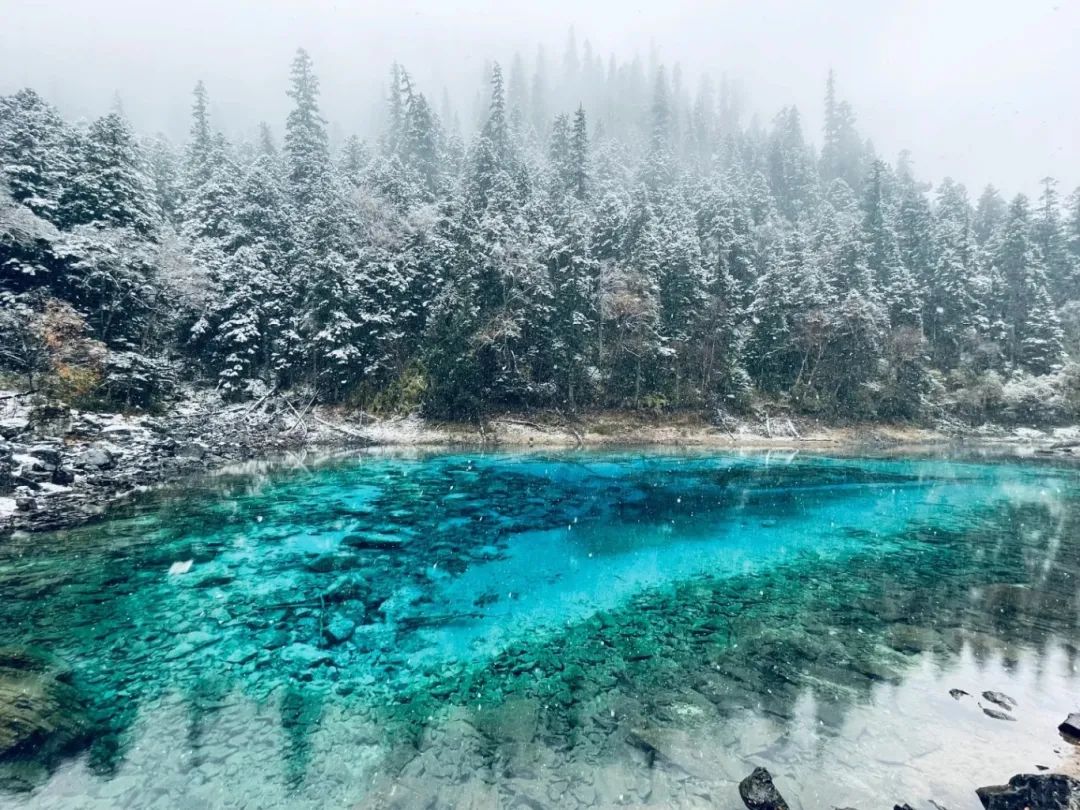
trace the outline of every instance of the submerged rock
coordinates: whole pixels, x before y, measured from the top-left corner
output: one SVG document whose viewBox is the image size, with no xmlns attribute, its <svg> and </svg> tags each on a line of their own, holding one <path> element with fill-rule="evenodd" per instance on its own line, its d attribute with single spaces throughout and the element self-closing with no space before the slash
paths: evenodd
<svg viewBox="0 0 1080 810">
<path fill-rule="evenodd" d="M 334 614 L 324 629 L 323 634 L 327 641 L 333 644 L 339 644 L 343 643 L 351 638 L 356 628 L 356 623 L 352 620 L 340 614 Z"/>
<path fill-rule="evenodd" d="M 304 559 L 304 568 L 309 571 L 315 573 L 327 573 L 331 572 L 337 567 L 336 560 L 336 555 L 332 553 L 322 553 L 310 555 Z"/>
<path fill-rule="evenodd" d="M 958 700 L 962 697 L 966 696 L 970 696 L 970 694 L 964 690 L 958 688 L 954 688 L 949 690 L 950 696 L 956 700 Z"/>
<path fill-rule="evenodd" d="M 371 652 L 389 644 L 393 636 L 392 631 L 389 631 L 386 625 L 381 623 L 370 623 L 356 626 L 351 640 L 356 649 L 361 652 Z"/>
<path fill-rule="evenodd" d="M 976 792 L 985 810 L 1080 810 L 1080 781 L 1063 774 L 1019 774 L 1012 777 L 1007 785 L 990 786 L 978 788 Z"/>
<path fill-rule="evenodd" d="M 1009 721 L 1015 721 L 1015 717 L 1008 713 L 1000 710 L 988 707 L 981 707 L 984 714 L 994 719 Z"/>
<path fill-rule="evenodd" d="M 490 707 L 477 712 L 474 718 L 474 724 L 488 739 L 501 743 L 530 743 L 536 735 L 541 714 L 541 705 L 537 699 L 525 697 L 512 697 L 495 706 Z"/>
<path fill-rule="evenodd" d="M 212 563 L 200 570 L 196 568 L 194 577 L 190 584 L 197 588 L 209 588 L 222 587 L 229 584 L 235 579 L 235 575 L 230 569 L 223 565 Z"/>
<path fill-rule="evenodd" d="M 263 647 L 269 650 L 281 648 L 288 644 L 290 640 L 289 634 L 283 630 L 279 629 L 275 629 L 268 633 L 263 640 Z"/>
<path fill-rule="evenodd" d="M 789 810 L 789 807 L 773 783 L 771 775 L 765 768 L 757 767 L 752 773 L 741 781 L 739 785 L 739 793 L 744 803 L 749 810 Z"/>
<path fill-rule="evenodd" d="M 0 651 L 0 761 L 16 758 L 32 758 L 44 760 L 73 747 L 85 737 L 88 727 L 85 703 L 71 681 L 71 670 L 59 659 L 46 652 L 28 647 L 2 647 Z"/>
<path fill-rule="evenodd" d="M 1001 692 L 993 691 L 982 691 L 982 697 L 986 700 L 995 704 L 1008 711 L 1015 709 L 1017 705 L 1016 700 Z"/>
<path fill-rule="evenodd" d="M 351 534 L 343 538 L 342 543 L 355 549 L 390 550 L 400 549 L 407 545 L 407 538 L 402 536 L 371 532 L 360 534 Z"/>
<path fill-rule="evenodd" d="M 282 657 L 286 662 L 302 668 L 313 668 L 323 664 L 334 665 L 334 659 L 326 650 L 321 650 L 311 645 L 302 643 L 293 643 L 282 650 Z"/>
<path fill-rule="evenodd" d="M 258 650 L 250 646 L 242 646 L 233 650 L 227 655 L 225 659 L 227 663 L 235 665 L 243 665 L 256 658 L 258 654 Z"/>
<path fill-rule="evenodd" d="M 220 637 L 204 631 L 196 630 L 182 635 L 178 643 L 165 655 L 166 660 L 175 660 L 191 654 L 218 641 Z"/>
<path fill-rule="evenodd" d="M 346 571 L 358 568 L 363 564 L 361 558 L 355 554 L 337 551 L 306 554 L 303 560 L 303 567 L 310 572 L 320 574 Z"/>
<path fill-rule="evenodd" d="M 651 769 L 658 763 L 662 763 L 673 771 L 701 780 L 709 780 L 713 775 L 711 762 L 702 759 L 698 741 L 685 733 L 668 728 L 644 726 L 630 729 L 625 737 L 625 741 L 643 754 L 645 763 Z M 607 727 L 608 718 L 596 717 L 602 727 Z"/>
<path fill-rule="evenodd" d="M 360 574 L 346 574 L 335 579 L 323 594 L 322 597 L 326 602 L 335 603 L 352 600 L 365 599 L 371 588 Z"/>
</svg>

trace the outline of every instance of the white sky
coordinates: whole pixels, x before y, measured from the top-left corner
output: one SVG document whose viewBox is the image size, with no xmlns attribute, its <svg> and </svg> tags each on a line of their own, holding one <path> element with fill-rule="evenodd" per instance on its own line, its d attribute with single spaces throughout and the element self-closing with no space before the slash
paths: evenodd
<svg viewBox="0 0 1080 810">
<path fill-rule="evenodd" d="M 935 182 L 948 173 L 976 190 L 991 180 L 1007 192 L 1036 190 L 1038 179 L 1051 173 L 1067 191 L 1080 184 L 1080 0 L 834 0 L 814 3 L 797 0 L 689 0 L 617 1 L 412 0 L 348 2 L 309 0 L 0 0 L 0 94 L 33 85 L 71 116 L 95 116 L 108 109 L 116 92 L 141 130 L 185 131 L 192 84 L 200 77 L 207 82 L 218 124 L 233 134 L 267 118 L 280 133 L 289 60 L 299 44 L 310 50 L 323 83 L 325 115 L 346 131 L 364 131 L 392 60 L 403 62 L 436 104 L 446 84 L 464 116 L 487 57 L 508 62 L 516 49 L 530 59 L 541 42 L 557 65 L 570 25 L 602 55 L 645 56 L 654 42 L 664 62 L 681 62 L 688 81 L 705 70 L 739 79 L 753 108 L 766 121 L 784 104 L 797 103 L 814 141 L 818 140 L 823 80 L 829 65 L 836 69 L 840 91 L 855 107 L 861 128 L 890 160 L 902 148 L 912 149 L 919 175 Z"/>
</svg>

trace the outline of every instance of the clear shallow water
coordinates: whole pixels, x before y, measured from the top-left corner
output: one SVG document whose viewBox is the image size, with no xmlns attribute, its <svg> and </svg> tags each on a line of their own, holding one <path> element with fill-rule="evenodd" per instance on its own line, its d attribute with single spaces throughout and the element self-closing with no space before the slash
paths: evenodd
<svg viewBox="0 0 1080 810">
<path fill-rule="evenodd" d="M 89 746 L 73 755 L 0 766 L 0 807 L 709 807 L 737 805 L 735 783 L 755 765 L 767 765 L 794 807 L 873 807 L 934 799 L 951 808 L 979 807 L 973 788 L 1071 755 L 1054 728 L 1075 705 L 1077 628 L 1080 623 L 1080 478 L 1072 471 L 1033 465 L 755 455 L 578 454 L 375 456 L 318 465 L 253 468 L 154 496 L 98 525 L 11 541 L 0 549 L 0 645 L 31 645 L 52 651 L 73 666 L 72 682 L 88 705 Z M 986 716 L 981 691 L 1004 691 L 1019 701 L 1012 722 Z"/>
</svg>

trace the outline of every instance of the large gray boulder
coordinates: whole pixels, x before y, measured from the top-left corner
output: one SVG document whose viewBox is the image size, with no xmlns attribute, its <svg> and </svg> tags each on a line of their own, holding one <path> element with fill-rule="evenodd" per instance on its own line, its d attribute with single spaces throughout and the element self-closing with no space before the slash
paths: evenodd
<svg viewBox="0 0 1080 810">
<path fill-rule="evenodd" d="M 976 792 L 985 810 L 1080 810 L 1080 782 L 1065 774 L 1020 774 L 1012 777 L 1007 785 L 990 786 L 978 788 Z"/>
<path fill-rule="evenodd" d="M 771 775 L 765 768 L 757 767 L 752 773 L 739 783 L 739 793 L 744 803 L 749 810 L 789 810 L 789 807 L 773 783 Z"/>
<path fill-rule="evenodd" d="M 92 446 L 78 455 L 75 460 L 75 466 L 85 469 L 98 470 L 106 470 L 115 467 L 115 460 L 110 451 L 104 447 Z"/>
</svg>

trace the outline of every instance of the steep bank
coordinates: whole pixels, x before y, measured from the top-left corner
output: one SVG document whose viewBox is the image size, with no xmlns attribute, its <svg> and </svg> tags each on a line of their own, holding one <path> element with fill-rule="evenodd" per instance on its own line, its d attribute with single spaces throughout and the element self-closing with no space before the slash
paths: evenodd
<svg viewBox="0 0 1080 810">
<path fill-rule="evenodd" d="M 0 527 L 0 532 L 48 530 L 77 524 L 103 513 L 109 506 L 156 485 L 243 461 L 305 451 L 329 452 L 368 447 L 474 446 L 480 448 L 564 448 L 638 445 L 695 448 L 805 450 L 849 452 L 924 451 L 949 445 L 1026 455 L 1080 456 L 1080 428 L 1035 429 L 982 426 L 861 423 L 838 425 L 810 419 L 761 412 L 757 417 L 714 424 L 695 413 L 657 414 L 623 411 L 568 415 L 557 412 L 493 415 L 473 423 L 432 421 L 414 415 L 380 418 L 360 411 L 314 405 L 280 395 L 251 403 L 228 404 L 212 393 L 196 392 L 159 415 L 88 413 L 35 402 L 11 392 L 0 392 Z"/>
</svg>

